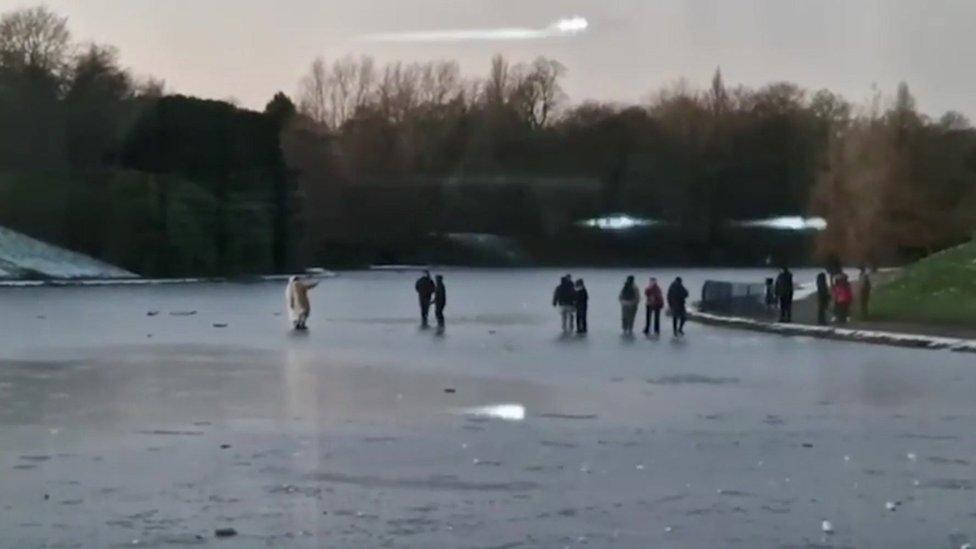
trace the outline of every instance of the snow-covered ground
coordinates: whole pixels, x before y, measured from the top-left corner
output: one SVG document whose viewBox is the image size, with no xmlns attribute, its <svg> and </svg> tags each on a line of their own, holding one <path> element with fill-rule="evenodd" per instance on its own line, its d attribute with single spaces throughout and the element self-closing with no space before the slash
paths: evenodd
<svg viewBox="0 0 976 549">
<path fill-rule="evenodd" d="M 498 270 L 444 270 L 448 290 L 447 331 L 419 330 L 412 272 L 345 272 L 313 289 L 309 333 L 288 332 L 282 282 L 0 289 L 0 547 L 82 546 L 99 547 L 207 544 L 218 528 L 233 528 L 237 533 L 227 547 L 959 547 L 974 540 L 975 366 L 972 355 L 774 335 L 689 324 L 685 339 L 620 337 L 617 295 L 626 274 L 669 280 L 681 273 L 695 296 L 703 279 L 761 281 L 765 271 Z M 591 297 L 590 335 L 561 337 L 551 299 L 558 277 L 566 271 L 586 279 Z"/>
<path fill-rule="evenodd" d="M 50 278 L 55 279 L 93 279 L 134 278 L 135 274 L 82 254 L 54 246 L 4 227 L 0 227 L 0 279 Z"/>
</svg>

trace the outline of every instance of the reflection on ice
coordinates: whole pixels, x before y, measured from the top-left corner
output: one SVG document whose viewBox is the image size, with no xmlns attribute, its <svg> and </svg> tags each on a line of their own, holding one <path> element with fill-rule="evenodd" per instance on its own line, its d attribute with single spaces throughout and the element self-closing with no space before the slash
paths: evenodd
<svg viewBox="0 0 976 549">
<path fill-rule="evenodd" d="M 479 407 L 469 408 L 462 410 L 463 414 L 504 420 L 507 421 L 522 421 L 525 417 L 525 406 L 515 403 L 503 403 Z"/>
<path fill-rule="evenodd" d="M 646 218 L 638 218 L 625 214 L 612 214 L 603 217 L 587 219 L 578 222 L 577 225 L 602 230 L 626 230 L 641 227 L 648 227 L 660 224 L 658 220 Z"/>
<path fill-rule="evenodd" d="M 764 219 L 741 221 L 735 222 L 734 225 L 741 227 L 764 228 L 778 230 L 783 230 L 804 231 L 808 230 L 817 231 L 824 231 L 827 227 L 827 223 L 825 219 L 820 217 L 814 217 L 806 218 L 799 216 L 782 216 Z"/>
</svg>

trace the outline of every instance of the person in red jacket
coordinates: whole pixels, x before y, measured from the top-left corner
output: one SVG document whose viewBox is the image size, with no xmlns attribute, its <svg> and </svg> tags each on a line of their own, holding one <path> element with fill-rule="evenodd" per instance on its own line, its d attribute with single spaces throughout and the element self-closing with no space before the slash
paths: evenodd
<svg viewBox="0 0 976 549">
<path fill-rule="evenodd" d="M 834 309 L 837 322 L 842 323 L 846 323 L 848 319 L 851 304 L 853 300 L 853 291 L 847 276 L 843 274 L 838 276 L 833 289 L 834 299 Z"/>
<path fill-rule="evenodd" d="M 647 336 L 650 332 L 653 317 L 653 329 L 655 335 L 660 335 L 660 314 L 664 304 L 663 293 L 655 278 L 651 277 L 648 286 L 644 292 L 645 296 L 646 312 L 645 327 L 643 333 Z"/>
</svg>

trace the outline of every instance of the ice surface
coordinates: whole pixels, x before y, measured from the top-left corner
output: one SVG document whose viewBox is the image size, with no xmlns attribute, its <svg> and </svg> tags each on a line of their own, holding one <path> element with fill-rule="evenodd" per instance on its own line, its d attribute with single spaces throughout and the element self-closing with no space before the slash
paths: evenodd
<svg viewBox="0 0 976 549">
<path fill-rule="evenodd" d="M 972 509 L 976 369 L 972 355 L 775 335 L 690 324 L 684 339 L 620 337 L 617 295 L 626 274 L 669 280 L 681 273 L 695 295 L 704 279 L 757 280 L 763 271 L 550 269 L 519 270 L 444 270 L 449 290 L 446 331 L 419 329 L 412 272 L 341 273 L 313 291 L 309 333 L 293 334 L 281 314 L 283 282 L 0 288 L 0 546 L 122 546 L 137 538 L 146 547 L 204 543 L 219 528 L 235 528 L 234 547 L 564 547 L 657 547 L 958 547 L 972 539 Z M 587 281 L 590 297 L 590 335 L 563 337 L 550 301 L 554 285 L 565 270 Z M 460 413 L 464 409 L 517 404 L 525 409 L 520 421 Z M 820 521 L 829 519 L 834 530 L 827 543 Z M 882 505 L 903 502 L 893 514 Z"/>
</svg>

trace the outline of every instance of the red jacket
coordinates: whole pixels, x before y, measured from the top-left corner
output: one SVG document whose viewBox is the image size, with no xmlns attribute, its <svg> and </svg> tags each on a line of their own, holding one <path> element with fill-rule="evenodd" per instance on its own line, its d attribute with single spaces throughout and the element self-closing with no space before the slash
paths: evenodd
<svg viewBox="0 0 976 549">
<path fill-rule="evenodd" d="M 834 287 L 834 299 L 837 304 L 845 305 L 850 304 L 853 300 L 852 290 L 848 281 L 839 281 Z"/>
<path fill-rule="evenodd" d="M 654 284 L 646 288 L 645 291 L 646 304 L 653 309 L 663 308 L 664 302 L 662 291 L 658 285 Z"/>
</svg>

